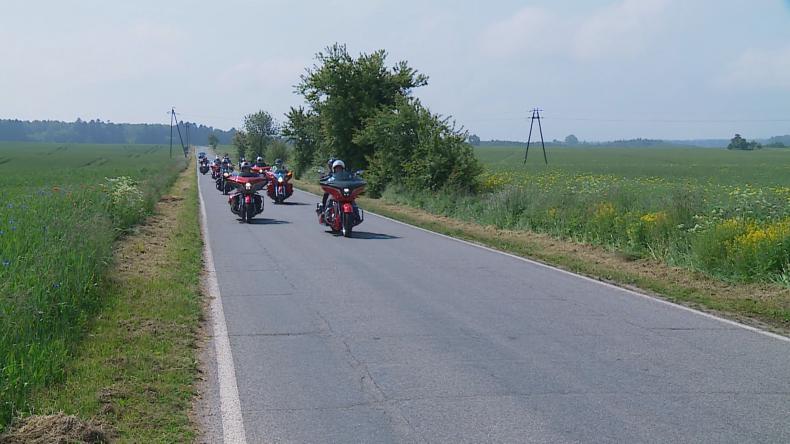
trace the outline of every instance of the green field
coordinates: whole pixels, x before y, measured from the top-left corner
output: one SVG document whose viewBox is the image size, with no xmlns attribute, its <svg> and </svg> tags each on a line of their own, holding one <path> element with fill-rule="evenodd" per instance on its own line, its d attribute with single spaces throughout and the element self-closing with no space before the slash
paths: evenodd
<svg viewBox="0 0 790 444">
<path fill-rule="evenodd" d="M 766 149 L 755 151 L 730 151 L 723 149 L 678 148 L 556 148 L 549 151 L 549 166 L 544 165 L 540 148 L 532 146 L 527 166 L 523 162 L 525 149 L 509 147 L 480 147 L 475 152 L 485 166 L 480 194 L 471 196 L 457 195 L 451 191 L 439 194 L 417 193 L 393 190 L 384 197 L 412 204 L 436 213 L 506 229 L 523 229 L 552 234 L 560 238 L 606 246 L 634 258 L 654 257 L 672 264 L 699 270 L 722 279 L 742 282 L 767 281 L 790 285 L 790 149 Z"/>
<path fill-rule="evenodd" d="M 114 241 L 129 227 L 142 220 L 185 164 L 183 157 L 169 159 L 167 146 L 0 143 L 0 430 L 14 413 L 27 408 L 26 400 L 31 391 L 62 378 L 64 365 L 76 349 L 86 325 L 104 302 L 99 290 L 107 269 Z"/>
</svg>

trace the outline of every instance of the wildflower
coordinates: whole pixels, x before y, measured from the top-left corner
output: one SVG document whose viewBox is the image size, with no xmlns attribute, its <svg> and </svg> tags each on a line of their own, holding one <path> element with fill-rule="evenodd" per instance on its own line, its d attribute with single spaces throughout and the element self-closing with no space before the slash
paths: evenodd
<svg viewBox="0 0 790 444">
<path fill-rule="evenodd" d="M 10 266 L 11 262 L 9 259 L 4 259 L 2 262 L 3 266 L 6 267 Z"/>
<path fill-rule="evenodd" d="M 659 211 L 661 212 L 647 213 L 640 217 L 641 221 L 649 224 L 652 223 L 658 223 L 666 220 L 666 213 Z"/>
<path fill-rule="evenodd" d="M 57 282 L 52 284 L 53 288 L 57 289 L 61 287 L 62 283 L 61 282 Z"/>
</svg>

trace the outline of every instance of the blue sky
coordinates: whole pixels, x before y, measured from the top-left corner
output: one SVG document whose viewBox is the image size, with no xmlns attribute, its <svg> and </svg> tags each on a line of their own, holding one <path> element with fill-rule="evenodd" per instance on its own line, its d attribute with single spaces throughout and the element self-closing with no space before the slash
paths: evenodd
<svg viewBox="0 0 790 444">
<path fill-rule="evenodd" d="M 526 139 L 528 109 L 538 105 L 545 110 L 544 133 L 549 140 L 572 133 L 587 141 L 638 137 L 661 138 L 726 138 L 738 131 L 749 139 L 790 133 L 790 2 L 786 0 L 739 0 L 439 1 L 244 1 L 202 2 L 137 0 L 133 2 L 31 0 L 3 5 L 0 17 L 0 58 L 0 118 L 51 119 L 100 118 L 117 122 L 170 122 L 166 113 L 172 105 L 187 119 L 226 129 L 241 124 L 243 115 L 264 108 L 281 120 L 289 107 L 302 103 L 292 88 L 317 51 L 335 42 L 346 43 L 353 54 L 386 48 L 392 64 L 403 58 L 430 77 L 429 85 L 415 92 L 434 112 L 453 116 L 457 123 L 486 139 Z"/>
</svg>

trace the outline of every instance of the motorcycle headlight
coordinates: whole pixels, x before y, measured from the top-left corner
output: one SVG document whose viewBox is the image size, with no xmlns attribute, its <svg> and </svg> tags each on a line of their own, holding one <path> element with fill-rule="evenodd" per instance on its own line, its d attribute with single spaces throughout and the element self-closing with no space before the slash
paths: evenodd
<svg viewBox="0 0 790 444">
<path fill-rule="evenodd" d="M 228 177 L 229 175 L 230 174 L 226 172 L 224 173 L 223 174 L 224 177 Z"/>
<path fill-rule="evenodd" d="M 283 178 L 282 177 L 278 177 L 277 181 L 279 182 L 277 183 L 281 183 L 283 182 Z"/>
<path fill-rule="evenodd" d="M 252 186 L 251 183 L 247 182 L 249 183 L 245 183 L 245 189 L 247 190 L 251 190 Z"/>
</svg>

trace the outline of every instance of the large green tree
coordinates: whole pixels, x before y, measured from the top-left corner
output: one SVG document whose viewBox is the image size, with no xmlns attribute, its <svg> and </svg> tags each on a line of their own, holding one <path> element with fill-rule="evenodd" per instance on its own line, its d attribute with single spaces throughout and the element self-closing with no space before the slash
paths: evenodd
<svg viewBox="0 0 790 444">
<path fill-rule="evenodd" d="M 316 54 L 317 63 L 304 74 L 295 91 L 304 96 L 309 108 L 307 113 L 290 113 L 298 118 L 317 115 L 319 136 L 317 150 L 321 157 L 335 156 L 343 158 L 350 167 L 365 168 L 375 148 L 371 145 L 354 139 L 355 134 L 362 129 L 365 121 L 383 108 L 392 110 L 398 98 L 408 96 L 412 89 L 427 84 L 427 76 L 419 73 L 402 60 L 390 69 L 385 65 L 387 54 L 383 49 L 354 58 L 349 54 L 345 45 L 335 44 Z M 291 121 L 291 127 L 295 126 L 295 122 Z"/>
<path fill-rule="evenodd" d="M 247 135 L 247 143 L 249 149 L 246 154 L 251 157 L 259 155 L 263 156 L 269 143 L 278 132 L 277 125 L 272 116 L 266 111 L 261 110 L 255 113 L 244 116 L 244 125 Z"/>
<path fill-rule="evenodd" d="M 312 165 L 316 163 L 317 152 L 320 136 L 318 115 L 314 112 L 305 110 L 302 106 L 296 108 L 292 108 L 287 115 L 287 121 L 282 129 L 282 134 L 293 142 L 294 150 L 294 168 L 296 176 L 299 177 Z"/>
<path fill-rule="evenodd" d="M 245 158 L 250 150 L 248 140 L 247 133 L 239 129 L 234 135 L 232 139 L 232 144 L 236 147 L 238 159 Z"/>
<path fill-rule="evenodd" d="M 762 145 L 755 141 L 747 142 L 746 139 L 742 138 L 740 134 L 736 134 L 731 140 L 726 149 L 733 150 L 748 150 L 761 149 Z"/>
</svg>

